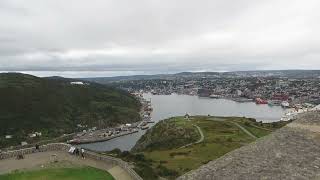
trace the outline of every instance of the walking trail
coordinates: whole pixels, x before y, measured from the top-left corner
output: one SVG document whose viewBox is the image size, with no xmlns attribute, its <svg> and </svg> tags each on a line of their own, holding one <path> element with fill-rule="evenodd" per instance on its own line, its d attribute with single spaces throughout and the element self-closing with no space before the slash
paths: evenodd
<svg viewBox="0 0 320 180">
<path fill-rule="evenodd" d="M 196 127 L 200 135 L 200 139 L 198 141 L 191 143 L 188 144 L 180 147 L 180 149 L 183 148 L 189 147 L 189 146 L 203 142 L 204 138 L 204 136 L 203 132 L 200 127 L 194 124 L 192 125 L 195 127 Z M 232 123 L 234 124 L 239 128 L 245 133 L 249 136 L 253 138 L 253 139 L 257 139 L 257 137 L 250 132 L 245 128 L 239 124 L 235 122 Z"/>
<path fill-rule="evenodd" d="M 245 128 L 236 122 L 231 122 L 234 124 L 239 128 L 245 133 L 251 137 L 255 139 L 257 139 L 257 137 L 250 132 Z M 212 118 L 212 120 L 217 121 L 225 121 L 225 119 L 221 118 Z M 260 129 L 268 130 L 266 131 L 271 131 L 271 130 L 263 128 L 257 126 L 253 126 Z"/>
<path fill-rule="evenodd" d="M 200 135 L 200 139 L 198 141 L 191 143 L 188 144 L 181 147 L 179 148 L 185 148 L 189 146 L 203 142 L 204 138 L 204 135 L 200 127 L 196 125 L 193 124 L 194 127 L 196 127 Z"/>
<path fill-rule="evenodd" d="M 241 130 L 254 139 L 257 139 L 257 137 L 250 132 L 242 126 L 239 124 L 235 122 L 232 123 L 234 124 L 241 129 Z"/>
</svg>

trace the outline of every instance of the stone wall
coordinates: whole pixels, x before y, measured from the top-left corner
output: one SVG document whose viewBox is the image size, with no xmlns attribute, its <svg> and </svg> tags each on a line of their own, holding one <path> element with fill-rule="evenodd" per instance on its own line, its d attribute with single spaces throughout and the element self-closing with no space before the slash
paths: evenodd
<svg viewBox="0 0 320 180">
<path fill-rule="evenodd" d="M 4 159 L 13 158 L 17 157 L 19 155 L 23 155 L 35 153 L 39 152 L 52 151 L 63 151 L 67 152 L 70 149 L 71 145 L 63 143 L 51 143 L 53 144 L 49 144 L 40 146 L 39 150 L 35 150 L 37 149 L 35 147 L 22 149 L 18 150 L 4 152 L 0 153 L 0 160 Z M 100 161 L 104 161 L 106 163 L 111 164 L 115 166 L 119 166 L 125 170 L 131 177 L 132 179 L 137 180 L 142 180 L 142 178 L 132 169 L 128 163 L 120 159 L 111 157 L 109 156 L 101 155 L 97 153 L 87 150 L 85 152 L 85 157 L 88 158 Z"/>
<path fill-rule="evenodd" d="M 52 151 L 67 151 L 69 150 L 71 146 L 67 144 L 61 143 L 53 143 L 51 144 L 43 145 L 39 147 L 39 150 L 35 150 L 37 149 L 34 147 L 17 150 L 9 151 L 4 152 L 0 153 L 0 160 L 3 159 L 5 159 L 17 157 L 17 155 L 23 155 L 35 153 L 39 152 Z"/>
<path fill-rule="evenodd" d="M 132 169 L 128 163 L 120 159 L 108 156 L 98 154 L 98 153 L 93 152 L 86 150 L 85 153 L 85 157 L 97 160 L 104 161 L 110 164 L 117 165 L 124 169 L 132 178 L 133 179 L 138 180 L 142 180 L 142 178 Z"/>
</svg>

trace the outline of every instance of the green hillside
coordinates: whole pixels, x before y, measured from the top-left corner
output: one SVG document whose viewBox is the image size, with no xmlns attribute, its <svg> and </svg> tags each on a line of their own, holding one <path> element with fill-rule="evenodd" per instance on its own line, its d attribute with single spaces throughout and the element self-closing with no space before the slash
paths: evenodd
<svg viewBox="0 0 320 180">
<path fill-rule="evenodd" d="M 75 81 L 71 79 L 57 78 L 41 78 L 25 74 L 11 73 L 0 73 L 0 147 L 4 144 L 12 144 L 13 141 L 20 142 L 29 133 L 36 131 L 41 131 L 46 136 L 51 137 L 60 135 L 64 133 L 69 133 L 76 130 L 77 124 L 88 125 L 88 127 L 105 127 L 122 123 L 138 121 L 140 117 L 139 115 L 140 103 L 133 97 L 126 92 L 102 85 L 92 83 L 84 85 L 71 85 L 70 82 Z M 8 134 L 14 135 L 14 139 L 5 140 L 4 136 Z"/>
<path fill-rule="evenodd" d="M 156 179 L 155 177 L 160 176 L 169 179 L 173 179 L 193 169 L 196 169 L 203 165 L 224 155 L 229 152 L 252 142 L 259 138 L 263 137 L 284 126 L 288 123 L 283 121 L 268 123 L 257 122 L 253 119 L 240 117 L 226 117 L 204 116 L 192 116 L 187 120 L 183 117 L 173 117 L 162 121 L 151 128 L 141 137 L 132 150 L 131 155 L 144 157 L 142 162 L 140 157 L 138 162 L 136 157 L 133 161 L 136 163 L 135 170 L 145 179 Z M 130 155 L 124 156 L 122 152 L 119 157 L 127 160 Z M 202 133 L 203 138 L 200 137 Z"/>
</svg>

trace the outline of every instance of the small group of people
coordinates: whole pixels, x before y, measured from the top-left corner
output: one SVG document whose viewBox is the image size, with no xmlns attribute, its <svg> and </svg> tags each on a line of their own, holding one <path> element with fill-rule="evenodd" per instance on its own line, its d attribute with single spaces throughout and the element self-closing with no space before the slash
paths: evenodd
<svg viewBox="0 0 320 180">
<path fill-rule="evenodd" d="M 16 157 L 17 161 L 18 160 L 24 159 L 24 155 L 22 154 L 18 154 Z"/>
<path fill-rule="evenodd" d="M 82 148 L 77 148 L 72 146 L 69 150 L 68 152 L 74 155 L 79 156 L 81 155 L 82 159 L 85 159 L 85 155 L 83 154 L 85 154 L 85 150 Z"/>
<path fill-rule="evenodd" d="M 34 148 L 35 146 L 35 150 L 33 150 L 33 154 L 35 152 L 40 152 L 40 145 L 39 144 L 35 144 Z M 25 157 L 23 153 L 19 153 L 16 157 L 16 159 L 20 160 L 25 158 Z M 1 150 L 0 153 L 1 155 Z"/>
<path fill-rule="evenodd" d="M 38 151 L 40 151 L 40 147 L 37 143 L 35 146 L 36 151 L 40 152 Z"/>
</svg>

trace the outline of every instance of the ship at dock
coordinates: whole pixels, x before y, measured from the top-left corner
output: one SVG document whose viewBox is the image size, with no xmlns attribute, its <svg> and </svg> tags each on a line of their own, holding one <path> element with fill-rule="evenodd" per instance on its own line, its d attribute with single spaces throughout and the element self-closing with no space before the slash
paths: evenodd
<svg viewBox="0 0 320 180">
<path fill-rule="evenodd" d="M 268 101 L 260 98 L 256 98 L 255 101 L 256 104 L 268 104 Z"/>
<path fill-rule="evenodd" d="M 139 126 L 141 130 L 144 130 L 150 128 L 148 126 L 148 122 L 147 121 L 143 121 Z"/>
<path fill-rule="evenodd" d="M 282 107 L 285 108 L 289 108 L 290 106 L 290 105 L 287 101 L 283 101 L 281 104 Z"/>
<path fill-rule="evenodd" d="M 269 100 L 268 103 L 269 106 L 280 106 L 282 102 L 281 100 Z"/>
<path fill-rule="evenodd" d="M 241 97 L 239 98 L 232 98 L 232 100 L 239 103 L 252 102 L 253 102 L 253 99 L 250 99 Z"/>
<path fill-rule="evenodd" d="M 215 99 L 221 98 L 221 96 L 220 95 L 212 94 L 208 97 Z"/>
</svg>

